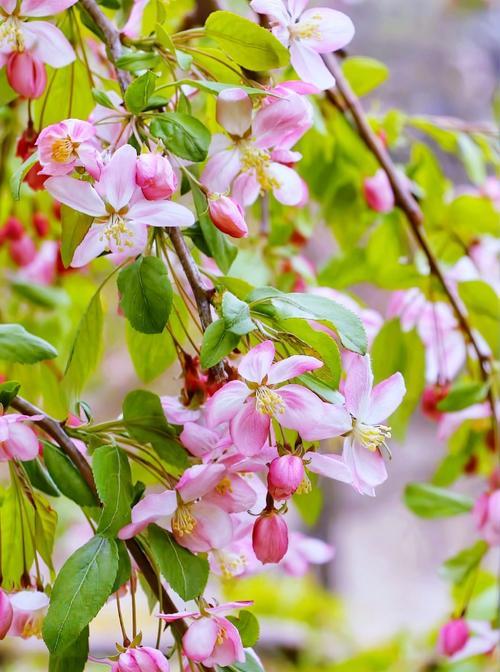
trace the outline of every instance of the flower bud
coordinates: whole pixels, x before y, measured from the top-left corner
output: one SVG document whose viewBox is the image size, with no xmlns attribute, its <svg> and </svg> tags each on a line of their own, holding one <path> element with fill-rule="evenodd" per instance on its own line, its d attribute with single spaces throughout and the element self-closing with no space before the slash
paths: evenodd
<svg viewBox="0 0 500 672">
<path fill-rule="evenodd" d="M 424 390 L 422 397 L 421 405 L 422 413 L 429 418 L 436 421 L 440 420 L 443 414 L 437 407 L 438 403 L 444 399 L 448 394 L 450 387 L 449 385 L 438 385 L 431 385 Z"/>
<path fill-rule="evenodd" d="M 4 639 L 11 626 L 13 615 L 13 610 L 8 595 L 4 591 L 0 589 L 0 640 Z"/>
<path fill-rule="evenodd" d="M 288 529 L 285 521 L 275 509 L 270 511 L 266 511 L 255 521 L 252 534 L 252 545 L 256 556 L 263 564 L 280 562 L 288 550 Z"/>
<path fill-rule="evenodd" d="M 291 497 L 303 481 L 305 474 L 304 468 L 302 460 L 299 456 L 289 454 L 274 459 L 270 465 L 268 475 L 268 488 L 269 492 L 274 499 L 279 500 L 287 499 Z"/>
<path fill-rule="evenodd" d="M 50 226 L 49 221 L 47 217 L 44 213 L 39 212 L 35 212 L 33 216 L 32 221 L 34 227 L 39 237 L 43 238 L 48 234 Z"/>
<path fill-rule="evenodd" d="M 246 224 L 242 207 L 235 201 L 231 198 L 226 196 L 210 195 L 208 202 L 210 216 L 215 226 L 221 231 L 233 237 L 238 238 L 246 237 L 248 234 L 248 229 Z"/>
<path fill-rule="evenodd" d="M 216 118 L 218 122 L 230 135 L 234 135 L 240 137 L 244 136 L 247 131 L 250 127 L 252 115 L 252 103 L 250 97 L 242 89 L 236 88 L 223 90 L 217 97 L 216 112 Z"/>
<path fill-rule="evenodd" d="M 10 85 L 15 91 L 25 98 L 34 99 L 39 98 L 43 93 L 46 87 L 47 77 L 44 64 L 26 50 L 21 52 L 14 52 L 10 54 L 7 63 L 7 78 Z"/>
<path fill-rule="evenodd" d="M 19 240 L 12 240 L 9 246 L 9 253 L 12 260 L 15 264 L 22 267 L 27 265 L 36 257 L 36 247 L 32 239 L 25 233 Z"/>
<path fill-rule="evenodd" d="M 363 187 L 364 195 L 366 201 L 369 207 L 376 212 L 387 213 L 393 209 L 395 204 L 395 200 L 393 191 L 385 170 L 379 169 L 373 177 L 365 179 Z"/>
<path fill-rule="evenodd" d="M 439 632 L 438 641 L 438 646 L 439 650 L 443 655 L 452 656 L 463 648 L 467 642 L 469 637 L 469 629 L 467 624 L 464 619 L 453 619 L 444 625 Z"/>
<path fill-rule="evenodd" d="M 4 233 L 5 237 L 11 240 L 18 240 L 22 238 L 25 232 L 24 227 L 22 223 L 16 216 L 11 216 L 7 218 L 4 228 Z"/>
<path fill-rule="evenodd" d="M 178 181 L 173 169 L 168 159 L 158 154 L 152 153 L 140 155 L 137 160 L 136 171 L 136 183 L 142 190 L 144 197 L 149 200 L 155 200 L 164 199 L 170 197 L 177 187 Z"/>
<path fill-rule="evenodd" d="M 137 648 L 131 648 L 125 652 L 120 654 L 119 658 L 113 665 L 112 672 L 169 672 L 169 662 L 159 650 L 151 647 L 139 647 Z"/>
</svg>

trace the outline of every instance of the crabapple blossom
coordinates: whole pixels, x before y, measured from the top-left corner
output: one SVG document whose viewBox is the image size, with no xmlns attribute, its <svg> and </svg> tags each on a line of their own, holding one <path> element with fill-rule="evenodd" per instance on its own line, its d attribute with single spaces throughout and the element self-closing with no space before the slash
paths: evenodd
<svg viewBox="0 0 500 672">
<path fill-rule="evenodd" d="M 288 454 L 276 458 L 272 461 L 269 467 L 268 478 L 268 486 L 269 492 L 274 499 L 281 500 L 290 498 L 299 487 L 303 481 L 305 476 L 305 472 L 302 460 L 298 455 Z"/>
<path fill-rule="evenodd" d="M 439 634 L 438 646 L 441 653 L 449 657 L 454 662 L 482 654 L 486 654 L 492 652 L 498 645 L 500 641 L 499 637 L 500 631 L 494 630 L 488 622 L 468 619 L 454 619 L 443 626 Z"/>
<path fill-rule="evenodd" d="M 37 99 L 41 97 L 45 89 L 47 82 L 47 74 L 43 63 L 27 51 L 11 53 L 8 58 L 6 66 L 6 72 L 9 83 L 16 92 L 25 98 L 32 99 Z"/>
<path fill-rule="evenodd" d="M 476 500 L 473 511 L 474 520 L 479 531 L 490 546 L 500 546 L 500 489 L 484 493 Z"/>
<path fill-rule="evenodd" d="M 240 238 L 248 236 L 248 228 L 245 221 L 244 211 L 240 204 L 229 197 L 218 194 L 210 194 L 208 198 L 208 205 L 210 217 L 217 228 L 224 233 L 235 238 Z"/>
<path fill-rule="evenodd" d="M 373 210 L 380 213 L 388 213 L 394 208 L 395 202 L 394 194 L 386 172 L 382 169 L 379 169 L 374 176 L 365 179 L 363 185 L 363 190 L 364 196 L 369 207 Z"/>
<path fill-rule="evenodd" d="M 101 165 L 100 157 L 94 144 L 95 132 L 94 126 L 88 122 L 75 119 L 68 119 L 49 126 L 42 130 L 35 143 L 38 149 L 39 161 L 43 168 L 41 174 L 53 176 L 70 174 L 76 166 L 82 166 L 95 178 L 99 177 Z"/>
<path fill-rule="evenodd" d="M 20 414 L 6 414 L 0 417 L 0 462 L 15 459 L 22 461 L 28 461 L 33 459 L 38 456 L 39 448 L 38 438 L 35 433 L 25 422 L 30 421 L 43 420 L 43 415 L 28 416 Z"/>
<path fill-rule="evenodd" d="M 167 158 L 155 153 L 146 153 L 139 156 L 137 160 L 136 171 L 136 183 L 140 187 L 145 198 L 149 200 L 156 200 L 168 198 L 173 194 L 177 187 L 178 181 L 171 164 Z"/>
<path fill-rule="evenodd" d="M 463 618 L 458 619 L 454 619 L 446 623 L 441 629 L 439 633 L 438 648 L 443 655 L 452 656 L 463 648 L 469 639 L 469 628 L 466 622 Z"/>
<path fill-rule="evenodd" d="M 288 527 L 283 517 L 273 507 L 269 510 L 265 510 L 256 520 L 253 527 L 252 536 L 252 543 L 254 552 L 256 556 L 263 564 L 274 563 L 278 563 L 282 560 L 286 553 L 288 548 Z"/>
<path fill-rule="evenodd" d="M 212 607 L 205 607 L 202 611 L 182 612 L 175 614 L 159 614 L 158 616 L 168 623 L 181 619 L 193 619 L 182 639 L 183 652 L 193 662 L 202 663 L 205 667 L 220 666 L 229 666 L 236 662 L 244 662 L 245 658 L 241 637 L 237 629 L 223 614 L 233 610 L 252 605 L 252 601 L 240 601 L 227 603 Z"/>
<path fill-rule="evenodd" d="M 289 532 L 289 540 L 288 549 L 280 564 L 286 573 L 292 576 L 300 577 L 306 574 L 311 564 L 323 564 L 331 561 L 334 556 L 335 552 L 334 548 L 320 539 L 309 537 L 299 532 Z"/>
<path fill-rule="evenodd" d="M 130 648 L 126 651 L 120 654 L 117 660 L 113 664 L 111 668 L 112 672 L 169 672 L 170 666 L 168 661 L 163 654 L 158 649 L 146 646 L 140 646 L 136 648 Z"/>
<path fill-rule="evenodd" d="M 28 590 L 15 593 L 10 596 L 10 601 L 13 611 L 13 616 L 11 625 L 9 631 L 9 636 L 16 636 L 25 639 L 32 636 L 39 637 L 41 636 L 42 625 L 50 602 L 49 597 L 43 592 Z"/>
<path fill-rule="evenodd" d="M 13 610 L 8 596 L 6 592 L 0 589 L 0 640 L 4 639 L 10 629 L 13 617 Z"/>
<path fill-rule="evenodd" d="M 335 80 L 323 62 L 321 54 L 333 52 L 346 46 L 354 37 L 354 27 L 349 17 L 341 12 L 327 8 L 317 7 L 305 9 L 309 0 L 253 0 L 250 4 L 255 12 L 267 15 L 270 19 L 273 34 L 290 50 L 291 63 L 301 79 L 321 89 L 334 87 Z"/>
</svg>

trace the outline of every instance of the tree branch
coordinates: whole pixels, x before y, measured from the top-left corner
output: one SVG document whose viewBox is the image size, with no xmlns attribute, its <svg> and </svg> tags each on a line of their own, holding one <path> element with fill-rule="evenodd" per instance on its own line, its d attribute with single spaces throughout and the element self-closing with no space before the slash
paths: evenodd
<svg viewBox="0 0 500 672">
<path fill-rule="evenodd" d="M 360 136 L 386 173 L 394 192 L 396 203 L 404 213 L 414 235 L 428 262 L 431 273 L 437 278 L 456 316 L 459 326 L 476 353 L 479 364 L 481 376 L 485 382 L 490 380 L 490 359 L 482 353 L 480 346 L 476 337 L 461 306 L 447 284 L 446 279 L 432 250 L 426 239 L 422 229 L 423 219 L 423 214 L 417 202 L 413 196 L 407 184 L 398 172 L 389 154 L 371 127 L 364 112 L 361 102 L 351 88 L 335 56 L 326 54 L 323 58 L 326 65 L 336 80 L 336 89 L 342 96 L 348 109 L 352 116 Z M 490 385 L 488 396 L 488 400 L 491 407 L 492 417 L 492 423 L 495 439 L 495 444 L 498 448 L 498 427 L 496 419 L 496 407 L 494 394 Z M 327 96 L 332 97 L 332 92 L 327 92 Z"/>
</svg>

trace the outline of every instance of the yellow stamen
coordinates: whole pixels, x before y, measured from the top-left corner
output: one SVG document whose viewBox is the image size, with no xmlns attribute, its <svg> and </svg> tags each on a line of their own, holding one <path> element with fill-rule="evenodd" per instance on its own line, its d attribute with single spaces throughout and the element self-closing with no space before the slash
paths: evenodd
<svg viewBox="0 0 500 672">
<path fill-rule="evenodd" d="M 217 645 L 222 645 L 227 638 L 227 633 L 225 628 L 221 627 L 220 626 L 217 635 Z"/>
<path fill-rule="evenodd" d="M 61 163 L 65 163 L 74 158 L 75 152 L 78 147 L 79 143 L 74 143 L 68 135 L 67 137 L 56 140 L 52 145 L 52 159 L 56 162 Z"/>
<path fill-rule="evenodd" d="M 190 534 L 194 529 L 196 525 L 196 521 L 192 514 L 191 515 L 190 505 L 186 504 L 179 504 L 172 519 L 172 529 L 177 535 L 181 537 L 185 534 Z"/>
<path fill-rule="evenodd" d="M 382 445 L 386 447 L 386 439 L 391 438 L 391 428 L 384 425 L 368 425 L 358 421 L 354 421 L 353 430 L 354 437 L 365 447 L 372 452 L 376 451 Z"/>
<path fill-rule="evenodd" d="M 256 408 L 259 413 L 274 417 L 277 415 L 281 414 L 286 410 L 281 396 L 276 392 L 266 386 L 259 386 L 256 391 Z"/>
<path fill-rule="evenodd" d="M 23 52 L 25 47 L 24 37 L 21 28 L 21 23 L 15 16 L 9 16 L 4 22 L 0 24 L 0 47 L 8 47 L 7 51 L 10 50 L 19 52 Z"/>
<path fill-rule="evenodd" d="M 321 32 L 319 26 L 319 22 L 322 17 L 317 14 L 310 17 L 308 21 L 303 21 L 289 27 L 289 32 L 292 39 L 311 39 L 321 40 Z"/>
<path fill-rule="evenodd" d="M 232 493 L 233 491 L 232 485 L 230 480 L 229 477 L 225 476 L 219 483 L 215 488 L 215 489 L 219 494 L 224 495 L 228 493 Z"/>
<path fill-rule="evenodd" d="M 312 489 L 312 485 L 310 480 L 306 473 L 303 479 L 299 486 L 298 487 L 295 494 L 299 495 L 306 494 L 310 493 Z"/>
<path fill-rule="evenodd" d="M 256 176 L 262 190 L 267 191 L 281 186 L 277 179 L 271 176 L 268 171 L 271 161 L 269 152 L 263 149 L 259 149 L 251 144 L 245 144 L 241 149 L 241 163 L 243 172 L 253 169 L 255 170 Z"/>
</svg>

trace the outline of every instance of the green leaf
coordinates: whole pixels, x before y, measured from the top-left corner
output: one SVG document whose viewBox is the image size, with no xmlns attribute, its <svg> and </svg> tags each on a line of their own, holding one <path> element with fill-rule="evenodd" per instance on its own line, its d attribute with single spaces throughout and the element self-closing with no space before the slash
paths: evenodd
<svg viewBox="0 0 500 672">
<path fill-rule="evenodd" d="M 227 330 L 223 319 L 218 319 L 207 328 L 203 336 L 200 355 L 200 362 L 203 369 L 207 369 L 216 365 L 238 345 L 240 338 L 237 334 Z"/>
<path fill-rule="evenodd" d="M 176 353 L 173 341 L 169 333 L 165 330 L 160 334 L 146 334 L 136 331 L 127 321 L 126 326 L 126 337 L 128 350 L 135 370 L 139 378 L 145 383 L 150 382 L 161 375 L 176 359 Z"/>
<path fill-rule="evenodd" d="M 124 95 L 124 100 L 127 110 L 134 114 L 139 114 L 147 105 L 150 98 L 154 93 L 156 81 L 157 79 L 153 72 L 149 71 L 132 81 L 132 82 L 127 88 Z"/>
<path fill-rule="evenodd" d="M 66 268 L 70 266 L 75 251 L 85 237 L 93 221 L 93 217 L 75 210 L 63 204 L 61 206 L 61 257 L 63 264 Z"/>
<path fill-rule="evenodd" d="M 483 184 L 487 177 L 485 164 L 482 152 L 478 145 L 467 133 L 458 133 L 457 140 L 459 153 L 468 176 L 473 183 L 479 186 Z"/>
<path fill-rule="evenodd" d="M 116 539 L 115 541 L 117 546 L 118 554 L 118 569 L 114 584 L 111 592 L 114 593 L 130 579 L 131 573 L 131 560 L 126 545 L 123 541 Z"/>
<path fill-rule="evenodd" d="M 11 283 L 11 287 L 14 292 L 23 298 L 40 307 L 47 308 L 59 308 L 68 306 L 70 303 L 68 295 L 62 288 L 47 286 L 16 280 Z"/>
<path fill-rule="evenodd" d="M 159 397 L 154 393 L 144 390 L 136 390 L 129 393 L 125 398 L 123 404 L 123 415 L 125 424 L 131 437 L 143 443 L 150 443 L 161 458 L 174 467 L 181 469 L 187 467 L 187 456 L 185 451 L 177 440 L 174 432 L 167 422 Z"/>
<path fill-rule="evenodd" d="M 183 600 L 190 600 L 202 594 L 208 580 L 209 566 L 207 558 L 202 556 L 193 554 L 187 549 L 179 545 L 171 534 L 155 525 L 151 525 L 148 530 L 148 535 L 152 551 L 161 572 L 172 588 Z"/>
<path fill-rule="evenodd" d="M 94 451 L 92 459 L 92 468 L 99 497 L 103 505 L 103 510 L 98 524 L 97 533 L 108 536 L 115 536 L 121 528 L 130 522 L 131 509 L 133 493 L 130 465 L 124 451 L 116 445 L 104 445 Z"/>
<path fill-rule="evenodd" d="M 363 96 L 369 93 L 386 81 L 389 75 L 389 70 L 386 65 L 379 61 L 371 58 L 361 57 L 349 57 L 342 62 L 342 69 L 344 74 L 350 83 L 351 87 L 358 96 Z"/>
<path fill-rule="evenodd" d="M 28 332 L 20 324 L 2 324 L 0 327 L 0 360 L 24 364 L 32 364 L 49 359 L 55 358 L 58 353 L 52 345 L 43 339 Z"/>
<path fill-rule="evenodd" d="M 253 614 L 253 613 L 247 610 L 240 610 L 238 617 L 230 616 L 227 617 L 230 622 L 238 629 L 244 647 L 251 647 L 255 645 L 259 638 L 260 632 L 259 623 L 257 619 Z"/>
<path fill-rule="evenodd" d="M 19 94 L 12 89 L 8 81 L 5 67 L 0 70 L 0 106 L 2 107 L 6 105 L 17 98 L 18 98 Z"/>
<path fill-rule="evenodd" d="M 120 271 L 117 282 L 121 296 L 120 305 L 133 328 L 140 332 L 148 334 L 157 334 L 162 332 L 167 323 L 172 306 L 173 293 L 164 262 L 160 258 L 151 256 L 146 257 L 140 256 L 135 262 L 127 266 Z"/>
<path fill-rule="evenodd" d="M 153 52 L 147 52 L 136 50 L 131 50 L 118 58 L 116 64 L 118 68 L 132 72 L 137 72 L 143 70 L 152 69 L 160 63 L 160 57 Z"/>
<path fill-rule="evenodd" d="M 203 123 L 191 115 L 175 112 L 156 114 L 149 128 L 153 136 L 162 140 L 166 148 L 174 154 L 182 158 L 195 162 L 204 161 L 207 157 L 211 136 L 209 131 Z"/>
<path fill-rule="evenodd" d="M 424 518 L 436 518 L 453 516 L 468 512 L 473 508 L 473 500 L 469 497 L 438 487 L 424 483 L 410 483 L 406 488 L 404 494 L 404 500 L 407 507 L 417 515 Z"/>
<path fill-rule="evenodd" d="M 53 587 L 49 609 L 43 625 L 43 638 L 50 652 L 58 655 L 75 642 L 86 627 L 97 614 L 105 603 L 111 592 L 118 569 L 118 552 L 115 540 L 97 535 L 74 553 L 64 564 L 57 577 Z"/>
<path fill-rule="evenodd" d="M 0 545 L 2 549 L 1 562 L 2 587 L 8 590 L 15 588 L 21 588 L 21 578 L 26 568 L 31 568 L 34 559 L 33 534 L 34 527 L 33 510 L 31 503 L 26 500 L 25 496 L 14 482 L 6 491 L 0 510 Z"/>
<path fill-rule="evenodd" d="M 69 647 L 60 654 L 50 654 L 48 672 L 83 672 L 87 663 L 89 652 L 89 630 L 87 625 L 81 632 L 76 641 Z"/>
<path fill-rule="evenodd" d="M 245 653 L 245 661 L 241 663 L 240 662 L 236 662 L 229 666 L 225 667 L 219 667 L 220 672 L 264 672 L 264 668 L 262 666 L 259 662 L 252 650 L 246 650 Z"/>
<path fill-rule="evenodd" d="M 62 494 L 76 502 L 80 506 L 94 506 L 97 504 L 95 496 L 78 470 L 70 459 L 58 448 L 52 444 L 44 441 L 43 444 L 43 455 L 45 465 L 52 479 Z"/>
<path fill-rule="evenodd" d="M 27 474 L 31 484 L 40 491 L 48 495 L 55 497 L 59 497 L 60 493 L 49 473 L 42 466 L 39 458 L 28 461 L 23 461 L 22 465 Z"/>
<path fill-rule="evenodd" d="M 441 411 L 448 412 L 452 412 L 460 410 L 477 403 L 484 401 L 488 392 L 489 387 L 489 383 L 469 382 L 459 382 L 452 387 L 445 398 L 437 403 L 437 408 Z"/>
<path fill-rule="evenodd" d="M 34 531 L 37 551 L 49 569 L 54 572 L 52 558 L 57 521 L 57 513 L 39 493 L 34 493 L 31 502 L 33 507 L 34 519 Z"/>
<path fill-rule="evenodd" d="M 471 280 L 458 283 L 458 292 L 469 313 L 469 320 L 472 326 L 478 330 L 485 339 L 493 352 L 495 358 L 500 358 L 500 339 L 498 336 L 498 326 L 500 319 L 500 300 L 495 291 L 487 282 L 476 280 Z"/>
<path fill-rule="evenodd" d="M 250 316 L 250 310 L 247 303 L 239 299 L 230 292 L 225 292 L 222 301 L 222 311 L 225 327 L 227 330 L 241 336 L 253 331 L 256 327 Z"/>
<path fill-rule="evenodd" d="M 96 103 L 100 105 L 109 109 L 115 109 L 115 106 L 105 91 L 101 91 L 94 88 L 92 91 L 92 95 Z"/>
<path fill-rule="evenodd" d="M 205 34 L 217 42 L 220 47 L 238 64 L 250 70 L 259 71 L 277 68 L 287 65 L 290 57 L 287 49 L 267 30 L 255 23 L 228 11 L 215 11 L 209 15 L 205 25 Z"/>
<path fill-rule="evenodd" d="M 293 502 L 305 524 L 311 527 L 316 524 L 323 508 L 324 496 L 322 489 L 317 486 L 317 477 L 315 474 L 309 473 L 310 481 L 315 485 L 308 493 L 302 494 L 295 494 L 293 497 Z"/>
<path fill-rule="evenodd" d="M 13 197 L 16 201 L 20 199 L 20 192 L 22 183 L 26 175 L 33 166 L 37 163 L 38 159 L 38 154 L 39 153 L 35 152 L 25 160 L 18 168 L 13 174 L 10 181 L 10 186 Z"/>
<path fill-rule="evenodd" d="M 488 544 L 481 539 L 472 546 L 461 551 L 459 553 L 445 561 L 439 571 L 440 576 L 445 579 L 456 584 L 462 584 L 479 565 L 489 548 Z"/>
<path fill-rule="evenodd" d="M 81 319 L 72 345 L 65 372 L 65 383 L 74 395 L 78 395 L 89 377 L 96 367 L 100 359 L 103 329 L 103 318 L 99 288 L 93 296 Z"/>
<path fill-rule="evenodd" d="M 12 401 L 18 393 L 21 386 L 17 381 L 8 381 L 0 384 L 0 405 L 4 408 L 2 409 L 7 409 Z"/>
</svg>

